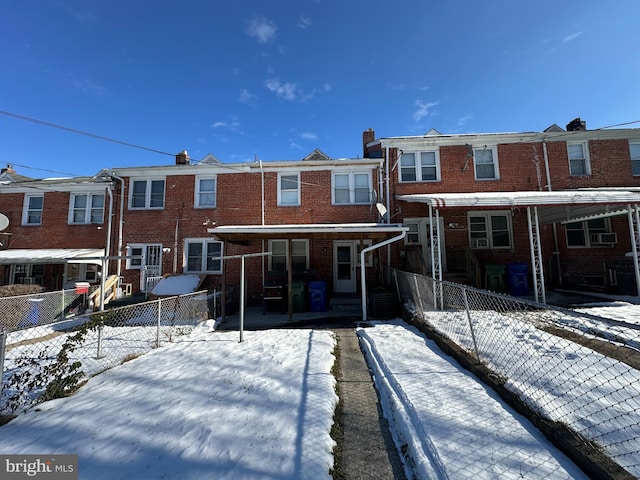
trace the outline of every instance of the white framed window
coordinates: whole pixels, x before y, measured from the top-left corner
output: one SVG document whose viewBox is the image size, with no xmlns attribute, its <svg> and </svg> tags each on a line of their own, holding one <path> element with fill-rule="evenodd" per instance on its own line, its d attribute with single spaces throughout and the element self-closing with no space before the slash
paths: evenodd
<svg viewBox="0 0 640 480">
<path fill-rule="evenodd" d="M 95 282 L 98 280 L 98 265 L 92 264 L 68 263 L 66 266 L 66 278 L 67 284 L 74 282 L 80 281 Z"/>
<path fill-rule="evenodd" d="M 356 254 L 357 258 L 356 263 L 359 268 L 361 265 L 361 251 L 369 247 L 373 244 L 372 240 L 368 240 L 357 241 L 357 249 Z M 365 267 L 373 267 L 373 253 L 374 252 L 370 251 L 365 254 Z"/>
<path fill-rule="evenodd" d="M 12 264 L 10 268 L 10 282 L 14 284 L 34 284 L 43 285 L 44 271 L 45 264 L 32 264 Z"/>
<path fill-rule="evenodd" d="M 26 194 L 24 198 L 22 225 L 41 225 L 42 221 L 43 207 L 44 195 L 36 195 Z"/>
<path fill-rule="evenodd" d="M 369 204 L 371 197 L 371 172 L 341 172 L 339 173 L 334 173 L 332 177 L 332 202 L 336 205 L 361 204 Z"/>
<path fill-rule="evenodd" d="M 165 179 L 146 179 L 144 180 L 131 180 L 131 184 L 129 202 L 129 209 L 160 209 L 164 208 L 165 186 Z"/>
<path fill-rule="evenodd" d="M 611 226 L 609 218 L 600 218 L 584 221 L 568 223 L 564 225 L 566 234 L 567 244 L 568 248 L 587 248 L 612 246 L 617 243 L 617 235 L 611 232 Z"/>
<path fill-rule="evenodd" d="M 640 176 L 640 143 L 630 143 L 629 145 L 631 162 L 632 166 L 632 174 L 635 176 Z"/>
<path fill-rule="evenodd" d="M 507 211 L 493 211 L 491 212 L 468 212 L 468 218 L 469 244 L 472 249 L 504 249 L 513 248 L 511 212 Z"/>
<path fill-rule="evenodd" d="M 497 148 L 485 146 L 481 148 L 473 148 L 474 160 L 474 168 L 476 180 L 495 180 L 499 179 Z"/>
<path fill-rule="evenodd" d="M 70 201 L 68 224 L 102 224 L 104 216 L 104 194 L 72 194 Z"/>
<path fill-rule="evenodd" d="M 127 247 L 127 256 L 135 258 L 127 258 L 126 263 L 126 269 L 140 269 L 159 270 L 161 266 L 162 244 L 157 244 L 129 244 Z"/>
<path fill-rule="evenodd" d="M 403 152 L 400 158 L 400 182 L 431 182 L 440 180 L 439 152 L 436 150 L 432 151 L 410 152 Z"/>
<path fill-rule="evenodd" d="M 278 197 L 278 206 L 300 206 L 300 173 L 278 173 L 278 189 L 277 193 Z"/>
<path fill-rule="evenodd" d="M 590 163 L 589 161 L 587 144 L 584 142 L 579 143 L 567 143 L 570 175 L 574 176 L 589 175 L 591 174 Z"/>
<path fill-rule="evenodd" d="M 217 178 L 214 176 L 200 176 L 196 177 L 195 194 L 195 208 L 216 208 L 216 200 Z"/>
<path fill-rule="evenodd" d="M 222 274 L 222 266 L 223 244 L 222 242 L 209 239 L 187 239 L 185 242 L 185 265 L 184 267 L 185 273 L 197 273 L 218 274 Z"/>
<path fill-rule="evenodd" d="M 284 272 L 287 270 L 287 258 L 289 241 L 285 239 L 275 239 L 269 241 L 269 251 L 272 253 L 269 256 L 269 271 Z M 302 272 L 309 269 L 309 242 L 305 239 L 291 239 L 291 250 L 292 272 Z"/>
</svg>

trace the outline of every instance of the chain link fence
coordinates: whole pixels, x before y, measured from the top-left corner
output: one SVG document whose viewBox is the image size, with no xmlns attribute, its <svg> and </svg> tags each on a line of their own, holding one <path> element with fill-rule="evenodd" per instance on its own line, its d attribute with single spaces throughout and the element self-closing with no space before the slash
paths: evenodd
<svg viewBox="0 0 640 480">
<path fill-rule="evenodd" d="M 209 312 L 213 297 L 204 292 L 165 298 L 84 314 L 86 300 L 83 296 L 57 292 L 58 296 L 47 294 L 18 297 L 0 298 L 0 310 L 3 316 L 0 325 L 0 369 L 2 376 L 0 387 L 0 416 L 10 418 L 39 402 L 68 395 L 89 378 L 105 370 L 148 352 L 152 349 L 190 332 L 198 322 L 211 318 Z"/>
<path fill-rule="evenodd" d="M 420 324 L 449 343 L 467 359 L 468 363 L 481 365 L 496 384 L 511 394 L 534 415 L 557 427 L 567 428 L 585 448 L 595 450 L 636 478 L 640 478 L 640 325 L 577 312 L 447 282 L 439 282 L 429 277 L 395 270 L 394 275 L 403 310 L 415 324 Z"/>
</svg>

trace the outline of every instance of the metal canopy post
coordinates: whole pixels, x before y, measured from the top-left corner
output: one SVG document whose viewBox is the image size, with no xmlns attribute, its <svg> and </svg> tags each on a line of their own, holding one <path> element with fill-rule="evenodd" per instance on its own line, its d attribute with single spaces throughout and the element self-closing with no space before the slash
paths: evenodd
<svg viewBox="0 0 640 480">
<path fill-rule="evenodd" d="M 439 210 L 435 208 L 435 220 L 434 217 L 434 210 L 431 204 L 429 204 L 429 214 L 431 254 L 432 278 L 438 282 L 433 282 L 434 293 L 434 303 L 438 297 L 439 298 L 441 307 L 443 304 L 443 290 L 442 283 L 441 252 L 439 240 Z M 440 292 L 435 292 L 437 287 Z"/>
<path fill-rule="evenodd" d="M 241 273 L 240 296 L 240 307 L 239 330 L 239 343 L 243 342 L 244 319 L 245 307 L 245 257 L 262 257 L 271 255 L 271 252 L 266 252 L 260 253 L 226 256 L 216 257 L 211 258 L 214 260 L 220 260 L 241 258 Z M 224 298 L 220 301 L 225 302 Z"/>
<path fill-rule="evenodd" d="M 532 270 L 534 285 L 534 293 L 536 302 L 546 303 L 545 287 L 544 278 L 544 273 L 540 240 L 540 230 L 537 206 L 532 207 L 527 207 L 527 215 L 529 235 Z"/>
<path fill-rule="evenodd" d="M 631 243 L 633 263 L 636 282 L 636 292 L 638 297 L 640 297 L 640 265 L 638 257 L 638 252 L 640 249 L 640 217 L 638 203 L 633 205 L 633 214 L 631 205 L 628 205 L 627 209 Z"/>
</svg>

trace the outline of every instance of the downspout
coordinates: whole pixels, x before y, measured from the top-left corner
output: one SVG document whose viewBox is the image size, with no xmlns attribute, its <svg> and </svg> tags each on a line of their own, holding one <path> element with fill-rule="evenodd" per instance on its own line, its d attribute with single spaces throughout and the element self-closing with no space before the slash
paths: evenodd
<svg viewBox="0 0 640 480">
<path fill-rule="evenodd" d="M 113 198 L 112 185 L 108 184 L 107 191 L 109 198 L 109 212 L 108 214 L 109 218 L 107 224 L 107 236 L 105 246 L 105 255 L 101 262 L 100 291 L 100 303 L 99 310 L 104 311 L 104 305 L 105 287 L 106 277 L 108 273 L 108 261 L 105 259 L 110 255 L 113 209 Z"/>
<path fill-rule="evenodd" d="M 117 264 L 117 275 L 120 279 L 121 273 L 121 265 L 123 253 L 122 254 L 123 244 L 123 226 L 124 200 L 125 182 L 123 178 L 116 175 L 112 172 L 109 173 L 111 177 L 116 179 L 121 182 L 120 203 L 119 221 L 118 234 L 118 249 L 117 254 L 119 258 Z"/>
<path fill-rule="evenodd" d="M 556 262 L 556 266 L 558 274 L 557 277 L 558 285 L 562 286 L 563 281 L 561 271 L 561 266 L 559 248 L 559 242 L 558 237 L 557 226 L 556 222 L 552 223 L 554 246 L 554 250 L 553 255 Z M 543 140 L 542 144 L 543 148 L 543 154 L 547 184 L 547 190 L 551 193 L 552 188 L 547 149 L 546 141 Z M 545 288 L 547 286 L 542 286 Z"/>
<path fill-rule="evenodd" d="M 264 198 L 265 196 L 264 189 L 265 191 L 264 180 L 264 173 L 262 160 L 259 160 L 259 164 L 261 175 L 261 223 L 264 227 L 265 223 L 265 202 Z M 262 281 L 263 287 L 266 283 L 266 274 L 264 258 L 261 258 L 261 269 Z M 263 238 L 261 241 L 261 253 L 264 254 L 265 252 L 265 241 Z"/>
<path fill-rule="evenodd" d="M 370 251 L 380 248 L 384 246 L 389 245 L 394 242 L 403 239 L 406 235 L 406 229 L 399 235 L 391 238 L 379 243 L 363 249 L 360 254 L 361 270 L 361 291 L 363 314 L 363 321 L 367 321 L 367 305 L 366 298 L 367 300 L 366 278 L 365 271 L 366 267 L 365 262 L 365 255 Z"/>
<path fill-rule="evenodd" d="M 386 151 L 385 156 L 385 170 L 386 192 L 386 206 L 388 217 L 387 223 L 390 223 L 392 213 L 390 205 L 390 180 L 389 157 L 389 147 L 385 147 Z M 391 266 L 391 249 L 390 245 L 387 249 L 387 266 L 385 274 L 385 281 L 389 282 Z"/>
</svg>

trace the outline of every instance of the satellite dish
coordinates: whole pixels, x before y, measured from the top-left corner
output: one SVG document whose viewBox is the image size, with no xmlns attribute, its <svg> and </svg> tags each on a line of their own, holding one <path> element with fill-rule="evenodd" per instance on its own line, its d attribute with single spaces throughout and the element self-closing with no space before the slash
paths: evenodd
<svg viewBox="0 0 640 480">
<path fill-rule="evenodd" d="M 0 214 L 0 231 L 4 230 L 5 229 L 9 226 L 9 220 L 7 216 L 1 213 Z"/>
</svg>

